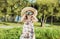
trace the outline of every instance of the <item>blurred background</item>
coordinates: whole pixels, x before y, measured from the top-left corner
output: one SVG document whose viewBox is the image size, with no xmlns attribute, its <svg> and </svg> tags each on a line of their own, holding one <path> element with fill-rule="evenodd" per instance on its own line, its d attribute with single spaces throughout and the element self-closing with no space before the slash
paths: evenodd
<svg viewBox="0 0 60 39">
<path fill-rule="evenodd" d="M 38 14 L 37 17 L 39 21 L 40 22 L 44 22 L 40 24 L 46 23 L 50 23 L 51 24 L 55 23 L 59 24 L 60 20 L 60 0 L 0 0 L 0 22 L 15 22 L 13 23 L 18 22 L 20 22 L 21 18 L 21 10 L 25 7 L 32 7 L 38 10 Z M 45 26 L 43 25 L 42 25 L 40 26 Z"/>
<path fill-rule="evenodd" d="M 36 36 L 36 39 L 60 39 L 60 0 L 0 0 L 0 36 L 1 38 L 0 39 L 15 39 L 19 39 L 22 29 L 23 23 L 21 21 L 21 10 L 26 7 L 32 7 L 36 9 L 37 9 L 38 12 L 37 17 L 39 21 L 35 23 L 34 24 Z M 43 28 L 42 29 L 42 27 L 43 27 Z M 54 31 L 54 32 L 53 33 L 53 31 Z M 7 37 L 7 35 L 8 35 L 8 36 Z M 10 37 L 11 38 L 9 38 L 9 37 Z"/>
</svg>

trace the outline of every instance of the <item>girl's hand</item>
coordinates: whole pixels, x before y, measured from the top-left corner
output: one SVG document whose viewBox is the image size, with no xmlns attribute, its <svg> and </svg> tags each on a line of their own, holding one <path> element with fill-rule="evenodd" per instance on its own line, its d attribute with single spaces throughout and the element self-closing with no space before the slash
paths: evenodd
<svg viewBox="0 0 60 39">
<path fill-rule="evenodd" d="M 21 19 L 21 22 L 25 20 L 26 15 L 24 14 Z"/>
<path fill-rule="evenodd" d="M 32 20 L 33 22 L 37 22 L 38 20 L 33 14 L 32 16 Z"/>
</svg>

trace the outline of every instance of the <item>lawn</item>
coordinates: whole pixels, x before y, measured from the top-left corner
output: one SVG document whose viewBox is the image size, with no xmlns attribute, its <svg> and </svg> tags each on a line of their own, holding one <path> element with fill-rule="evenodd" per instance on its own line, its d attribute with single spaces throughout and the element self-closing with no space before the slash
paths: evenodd
<svg viewBox="0 0 60 39">
<path fill-rule="evenodd" d="M 46 27 L 40 27 L 40 23 L 34 23 L 35 27 L 34 29 L 35 31 L 35 35 L 36 39 L 60 39 L 60 26 L 56 25 L 52 25 L 46 24 Z M 19 39 L 21 35 L 22 31 L 22 26 L 24 24 L 16 23 L 10 23 L 6 22 L 8 23 L 3 22 L 1 23 L 0 22 L 0 27 L 3 26 L 5 26 L 3 25 L 7 26 L 11 26 L 15 28 L 0 28 L 0 35 L 0 39 Z M 7 25 L 5 25 L 5 24 L 9 24 Z M 20 26 L 21 26 L 21 27 L 17 27 Z M 4 25 L 3 23 L 4 23 L 5 23 Z M 48 25 L 50 26 L 47 26 Z"/>
<path fill-rule="evenodd" d="M 23 23 L 18 23 L 6 22 L 0 22 L 0 26 L 21 26 L 22 24 Z"/>
</svg>

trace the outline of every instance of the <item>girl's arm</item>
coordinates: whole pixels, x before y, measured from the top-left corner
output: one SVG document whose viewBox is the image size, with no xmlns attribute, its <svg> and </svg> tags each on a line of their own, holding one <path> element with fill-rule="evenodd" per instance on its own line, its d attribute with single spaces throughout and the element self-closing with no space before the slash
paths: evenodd
<svg viewBox="0 0 60 39">
<path fill-rule="evenodd" d="M 24 15 L 24 16 L 22 16 L 21 21 L 22 23 L 25 19 L 25 17 L 27 15 Z"/>
<path fill-rule="evenodd" d="M 38 20 L 34 15 L 32 17 L 32 21 L 35 22 L 39 21 Z"/>
</svg>

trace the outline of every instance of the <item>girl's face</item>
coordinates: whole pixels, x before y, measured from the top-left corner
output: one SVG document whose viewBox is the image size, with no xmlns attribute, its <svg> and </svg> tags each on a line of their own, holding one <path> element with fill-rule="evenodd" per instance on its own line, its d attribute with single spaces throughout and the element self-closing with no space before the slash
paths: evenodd
<svg viewBox="0 0 60 39">
<path fill-rule="evenodd" d="M 28 19 L 32 19 L 31 18 L 33 14 L 33 12 L 31 11 L 27 11 L 26 14 Z"/>
</svg>

